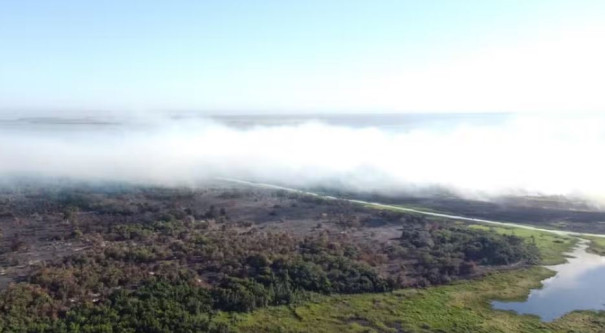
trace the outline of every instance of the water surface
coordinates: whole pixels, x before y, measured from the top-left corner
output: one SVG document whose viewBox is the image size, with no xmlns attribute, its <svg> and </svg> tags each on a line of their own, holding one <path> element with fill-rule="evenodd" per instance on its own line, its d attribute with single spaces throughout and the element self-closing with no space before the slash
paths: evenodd
<svg viewBox="0 0 605 333">
<path fill-rule="evenodd" d="M 512 310 L 521 314 L 533 314 L 538 316 L 544 321 L 552 321 L 570 312 L 577 310 L 605 310 L 605 257 L 585 252 L 588 245 L 588 241 L 582 240 L 573 252 L 569 253 L 572 257 L 563 265 L 545 266 L 557 272 L 556 275 L 543 281 L 543 287 L 539 289 L 532 289 L 526 301 L 522 302 L 511 302 L 493 301 L 492 306 L 499 310 Z"/>
</svg>

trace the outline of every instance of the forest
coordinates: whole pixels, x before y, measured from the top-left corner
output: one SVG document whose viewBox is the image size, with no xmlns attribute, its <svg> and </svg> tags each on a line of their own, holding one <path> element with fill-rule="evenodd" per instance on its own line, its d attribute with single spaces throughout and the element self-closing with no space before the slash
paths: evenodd
<svg viewBox="0 0 605 333">
<path fill-rule="evenodd" d="M 534 242 L 519 237 L 466 227 L 460 223 L 395 212 L 377 210 L 337 200 L 328 200 L 282 191 L 253 189 L 214 184 L 201 188 L 166 188 L 123 185 L 104 186 L 78 185 L 65 186 L 24 186 L 3 189 L 0 194 L 2 289 L 0 293 L 0 329 L 4 332 L 228 332 L 230 327 L 213 319 L 220 312 L 248 312 L 260 308 L 299 302 L 314 294 L 386 293 L 397 289 L 446 284 L 458 279 L 469 279 L 513 265 L 531 265 L 540 261 L 540 254 Z"/>
</svg>

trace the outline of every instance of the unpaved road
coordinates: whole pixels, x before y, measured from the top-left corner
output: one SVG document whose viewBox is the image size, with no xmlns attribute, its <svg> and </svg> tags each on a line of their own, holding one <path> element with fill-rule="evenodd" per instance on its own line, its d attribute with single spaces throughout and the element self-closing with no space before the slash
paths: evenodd
<svg viewBox="0 0 605 333">
<path fill-rule="evenodd" d="M 531 230 L 542 231 L 564 236 L 573 236 L 580 237 L 584 236 L 599 237 L 605 238 L 605 234 L 587 233 L 548 229 L 514 223 L 489 220 L 439 213 L 392 205 L 353 199 L 339 198 L 301 190 L 282 186 L 264 183 L 252 182 L 238 179 L 224 178 L 220 178 L 220 180 L 235 183 L 256 187 L 280 190 L 308 195 L 314 196 L 331 200 L 343 200 L 355 203 L 374 207 L 419 214 L 443 218 L 481 223 L 501 226 L 521 228 Z"/>
</svg>

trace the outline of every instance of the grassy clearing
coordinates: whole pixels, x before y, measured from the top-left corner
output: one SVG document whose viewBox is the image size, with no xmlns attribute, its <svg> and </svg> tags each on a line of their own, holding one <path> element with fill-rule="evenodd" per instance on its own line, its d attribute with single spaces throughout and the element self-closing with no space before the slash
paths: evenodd
<svg viewBox="0 0 605 333">
<path fill-rule="evenodd" d="M 589 248 L 586 250 L 589 252 L 597 254 L 603 256 L 605 256 L 605 238 L 601 237 L 596 237 L 585 236 L 581 237 L 590 240 Z"/>
<path fill-rule="evenodd" d="M 502 234 L 510 234 L 525 238 L 536 243 L 542 255 L 542 264 L 549 265 L 564 263 L 566 260 L 565 253 L 570 251 L 577 242 L 579 240 L 574 237 L 557 235 L 552 233 L 521 228 L 495 226 L 477 225 L 470 225 L 471 228 L 483 229 Z"/>
<path fill-rule="evenodd" d="M 340 295 L 329 296 L 313 295 L 309 301 L 293 306 L 271 307 L 247 314 L 232 314 L 220 313 L 216 319 L 230 326 L 237 332 L 419 332 L 479 332 L 521 332 L 525 333 L 540 332 L 602 332 L 605 325 L 605 312 L 573 312 L 551 323 L 543 323 L 536 316 L 520 315 L 509 312 L 492 310 L 490 304 L 492 299 L 509 300 L 519 300 L 527 297 L 529 290 L 540 286 L 543 279 L 552 276 L 553 272 L 543 267 L 532 268 L 494 273 L 480 279 L 468 281 L 460 281 L 451 285 L 435 287 L 421 290 L 409 289 L 382 294 Z M 561 236 L 545 232 L 516 228 L 474 225 L 470 227 L 489 230 L 500 233 L 513 234 L 535 241 L 542 252 L 544 264 L 557 264 L 565 261 L 564 253 L 570 250 L 576 242 L 577 238 Z M 605 239 L 596 239 L 595 244 L 605 249 Z"/>
<path fill-rule="evenodd" d="M 219 314 L 217 319 L 231 326 L 238 332 L 447 332 L 596 332 L 600 332 L 605 325 L 605 313 L 598 314 L 587 312 L 572 313 L 552 323 L 542 323 L 537 317 L 525 315 L 521 316 L 508 312 L 491 310 L 489 299 L 517 299 L 526 297 L 528 290 L 539 286 L 541 280 L 552 275 L 552 271 L 542 267 L 533 268 L 493 274 L 479 280 L 459 282 L 451 285 L 431 288 L 423 290 L 402 290 L 391 293 L 376 294 L 322 296 L 316 295 L 313 300 L 297 306 L 268 308 L 248 314 Z"/>
</svg>

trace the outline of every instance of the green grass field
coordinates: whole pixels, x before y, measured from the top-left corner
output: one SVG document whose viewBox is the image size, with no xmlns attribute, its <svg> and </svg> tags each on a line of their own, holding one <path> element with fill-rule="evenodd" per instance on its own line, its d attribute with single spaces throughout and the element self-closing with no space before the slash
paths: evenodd
<svg viewBox="0 0 605 333">
<path fill-rule="evenodd" d="M 219 313 L 216 319 L 230 326 L 237 332 L 445 332 L 524 332 L 602 332 L 605 325 L 605 312 L 577 312 L 571 313 L 551 323 L 543 323 L 536 316 L 519 315 L 509 312 L 491 310 L 490 299 L 517 300 L 526 298 L 529 290 L 540 286 L 543 279 L 552 276 L 553 272 L 541 266 L 494 273 L 476 280 L 460 281 L 450 285 L 421 289 L 409 289 L 381 294 L 337 295 L 313 295 L 310 300 L 293 306 L 272 307 L 246 314 L 233 314 Z M 474 225 L 473 228 L 481 228 L 500 233 L 511 233 L 535 241 L 543 254 L 543 263 L 550 264 L 565 262 L 564 253 L 572 248 L 577 239 L 544 232 L 515 228 Z"/>
<path fill-rule="evenodd" d="M 513 234 L 521 237 L 528 238 L 533 237 L 542 254 L 544 264 L 548 265 L 561 263 L 565 261 L 564 253 L 570 250 L 573 245 L 578 241 L 576 237 L 561 236 L 550 233 L 519 228 L 499 227 L 480 225 L 473 225 L 469 227 L 483 229 L 505 234 Z M 580 237 L 590 241 L 587 251 L 603 256 L 605 256 L 605 237 L 584 236 Z"/>
<path fill-rule="evenodd" d="M 595 237 L 585 236 L 587 237 L 582 237 L 591 241 L 588 250 L 586 251 L 590 252 L 603 256 L 605 256 L 605 238 L 601 237 Z"/>
<path fill-rule="evenodd" d="M 314 299 L 297 306 L 268 308 L 248 314 L 219 314 L 219 319 L 233 327 L 238 332 L 491 332 L 597 332 L 605 326 L 605 313 L 598 314 L 587 312 L 578 312 L 570 314 L 552 323 L 542 323 L 536 316 L 521 316 L 508 312 L 491 310 L 489 303 L 489 299 L 517 299 L 525 297 L 530 289 L 539 286 L 541 280 L 552 275 L 552 271 L 539 267 L 525 269 L 493 274 L 479 280 L 459 282 L 451 285 L 418 290 L 412 289 L 380 294 L 322 296 L 316 295 Z"/>
<path fill-rule="evenodd" d="M 578 239 L 573 237 L 556 235 L 552 233 L 521 228 L 479 225 L 472 225 L 469 227 L 492 231 L 501 234 L 511 234 L 531 240 L 535 241 L 542 255 L 542 263 L 545 265 L 550 265 L 564 263 L 566 260 L 564 253 L 570 251 L 575 244 L 577 243 Z"/>
</svg>

